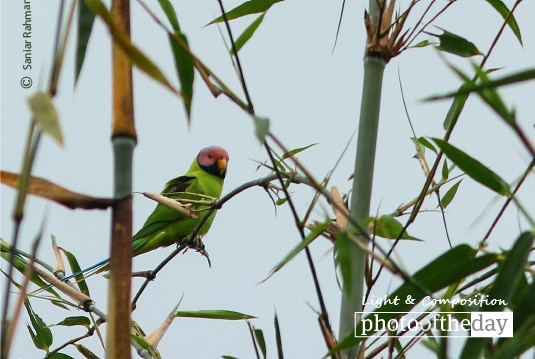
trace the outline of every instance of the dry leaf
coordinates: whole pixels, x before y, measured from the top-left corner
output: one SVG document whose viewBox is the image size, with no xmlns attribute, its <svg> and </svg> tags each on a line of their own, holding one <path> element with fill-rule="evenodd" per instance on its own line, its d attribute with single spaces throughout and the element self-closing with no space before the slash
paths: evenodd
<svg viewBox="0 0 535 359">
<path fill-rule="evenodd" d="M 410 12 L 412 5 L 402 14 L 394 14 L 395 0 L 390 0 L 387 6 L 383 3 L 379 13 L 381 17 L 380 21 L 371 18 L 366 10 L 364 16 L 364 21 L 367 34 L 367 53 L 382 58 L 388 62 L 392 58 L 398 55 L 403 49 L 407 42 L 408 30 L 402 33 L 404 29 L 405 22 Z"/>
<path fill-rule="evenodd" d="M 336 222 L 335 222 L 337 230 L 345 230 L 348 225 L 348 213 L 345 202 L 343 200 L 337 187 L 333 186 L 330 191 L 332 202 L 333 202 L 332 207 L 336 217 Z"/>
<path fill-rule="evenodd" d="M 179 212 L 191 218 L 195 219 L 199 217 L 199 212 L 195 211 L 189 209 L 187 205 L 185 205 L 174 199 L 172 199 L 161 194 L 151 193 L 147 192 L 143 192 L 144 196 Z"/>
<path fill-rule="evenodd" d="M 38 177 L 31 177 L 28 184 L 27 192 L 33 195 L 48 199 L 72 209 L 80 208 L 85 209 L 105 209 L 111 206 L 115 201 L 110 198 L 99 198 L 86 195 L 68 190 L 49 181 Z M 11 172 L 4 171 L 0 171 L 0 182 L 14 188 L 18 188 L 19 175 Z"/>
<path fill-rule="evenodd" d="M 160 341 L 161 340 L 175 318 L 175 317 L 174 313 L 172 313 L 168 315 L 157 329 L 149 335 L 145 337 L 145 339 L 153 349 L 156 349 Z"/>
</svg>

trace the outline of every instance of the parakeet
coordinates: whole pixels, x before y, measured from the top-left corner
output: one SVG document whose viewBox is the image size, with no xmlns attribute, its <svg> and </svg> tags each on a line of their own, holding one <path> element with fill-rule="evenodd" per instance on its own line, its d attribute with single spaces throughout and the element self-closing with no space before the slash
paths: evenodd
<svg viewBox="0 0 535 359">
<path fill-rule="evenodd" d="M 167 182 L 162 194 L 179 202 L 187 207 L 194 214 L 189 217 L 185 214 L 177 211 L 162 204 L 158 204 L 139 231 L 133 237 L 133 255 L 135 256 L 158 248 L 181 243 L 195 228 L 203 216 L 204 212 L 209 209 L 213 201 L 221 196 L 225 176 L 229 159 L 227 151 L 220 147 L 212 146 L 201 150 L 185 175 L 173 179 Z M 197 236 L 202 237 L 209 229 L 217 212 L 213 212 L 200 230 Z"/>
<path fill-rule="evenodd" d="M 229 156 L 226 150 L 217 146 L 211 146 L 202 149 L 192 163 L 189 169 L 184 175 L 168 181 L 161 194 L 176 200 L 184 206 L 191 212 L 191 216 L 159 203 L 149 216 L 142 227 L 133 237 L 133 256 L 148 252 L 158 248 L 182 243 L 194 230 L 214 201 L 220 197 L 222 192 L 224 179 L 226 175 Z M 93 270 L 102 271 L 105 265 L 110 262 L 108 258 L 64 279 L 66 281 L 82 273 Z M 194 240 L 201 238 L 209 229 L 214 219 L 216 212 L 214 211 L 205 222 Z"/>
</svg>

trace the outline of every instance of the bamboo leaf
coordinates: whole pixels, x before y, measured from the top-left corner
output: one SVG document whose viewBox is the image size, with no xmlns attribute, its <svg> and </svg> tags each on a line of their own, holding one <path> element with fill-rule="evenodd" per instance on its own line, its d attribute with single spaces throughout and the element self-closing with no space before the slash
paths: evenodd
<svg viewBox="0 0 535 359">
<path fill-rule="evenodd" d="M 149 357 L 156 359 L 162 359 L 159 353 L 156 349 L 151 346 L 149 339 L 144 332 L 137 322 L 132 321 L 131 334 L 131 339 L 135 342 L 141 347 L 145 349 L 149 352 Z"/>
<path fill-rule="evenodd" d="M 441 345 L 436 338 L 430 336 L 420 342 L 422 345 L 430 350 L 437 355 L 437 358 L 441 358 L 438 354 L 442 352 L 441 348 Z"/>
<path fill-rule="evenodd" d="M 414 274 L 413 278 L 421 286 L 427 289 L 430 293 L 434 293 L 452 284 L 459 282 L 468 276 L 478 272 L 498 261 L 498 256 L 495 254 L 486 254 L 476 257 L 476 250 L 467 245 L 460 245 L 450 250 L 438 257 Z M 390 300 L 372 313 L 380 313 L 380 319 L 387 321 L 395 318 L 400 315 L 391 312 L 408 312 L 420 302 L 427 294 L 423 292 L 411 282 L 405 282 L 387 298 Z M 363 338 L 355 337 L 353 332 L 340 340 L 339 344 L 328 353 L 331 354 L 352 346 L 357 344 L 363 340 Z M 363 333 L 363 322 L 361 320 L 356 329 L 357 333 Z M 368 331 L 365 331 L 367 336 L 372 333 Z M 407 302 L 405 298 L 412 298 Z M 397 297 L 398 301 L 393 300 Z"/>
<path fill-rule="evenodd" d="M 431 42 L 428 40 L 423 40 L 419 42 L 414 45 L 411 46 L 413 47 L 417 47 L 415 48 L 424 47 L 431 45 Z"/>
<path fill-rule="evenodd" d="M 269 132 L 269 130 L 270 124 L 268 119 L 267 118 L 263 118 L 256 116 L 252 116 L 255 128 L 255 134 L 258 140 L 262 143 L 264 143 L 266 135 L 267 136 Z"/>
<path fill-rule="evenodd" d="M 235 42 L 236 53 L 237 52 L 241 51 L 240 50 L 250 39 L 258 28 L 259 26 L 262 22 L 266 13 L 264 12 L 247 27 L 237 39 Z M 231 49 L 231 52 L 233 52 L 233 49 Z"/>
<path fill-rule="evenodd" d="M 477 55 L 483 55 L 477 48 L 473 43 L 462 37 L 453 33 L 447 31 L 443 29 L 440 29 L 444 32 L 440 35 L 428 33 L 429 35 L 437 37 L 439 40 L 439 44 L 436 48 L 439 50 L 457 55 L 463 57 L 469 57 Z"/>
<path fill-rule="evenodd" d="M 420 143 L 418 138 L 412 137 L 410 138 L 415 146 L 416 151 L 416 155 L 413 157 L 417 159 L 425 158 L 425 147 Z"/>
<path fill-rule="evenodd" d="M 267 348 L 266 349 L 266 344 L 263 332 L 261 329 L 257 329 L 253 327 L 254 331 L 254 335 L 257 345 L 259 346 L 264 358 L 266 358 Z"/>
<path fill-rule="evenodd" d="M 518 25 L 514 16 L 504 3 L 500 0 L 485 0 L 504 18 L 502 19 L 507 20 L 508 26 L 517 38 L 520 44 L 522 45 L 522 38 L 519 26 Z"/>
<path fill-rule="evenodd" d="M 280 206 L 284 204 L 288 201 L 288 198 L 284 197 L 285 198 L 280 198 L 274 203 L 278 206 Z"/>
<path fill-rule="evenodd" d="M 323 233 L 330 225 L 330 221 L 326 222 L 318 223 L 297 246 L 293 249 L 278 263 L 275 266 L 270 272 L 269 276 L 265 280 L 271 276 L 282 268 L 313 241 Z"/>
<path fill-rule="evenodd" d="M 500 299 L 508 303 L 510 302 L 517 286 L 524 274 L 525 265 L 532 248 L 535 235 L 529 232 L 524 232 L 517 240 L 508 254 L 505 260 L 499 267 L 499 271 L 492 287 L 488 294 L 489 298 L 496 299 Z M 485 338 L 469 338 L 466 342 L 461 355 L 460 359 L 467 359 L 480 357 L 486 343 Z M 496 303 L 483 306 L 482 310 L 487 311 L 501 311 L 506 306 L 498 301 Z"/>
<path fill-rule="evenodd" d="M 489 79 L 485 82 L 474 83 L 470 81 L 465 83 L 455 92 L 451 92 L 441 95 L 432 96 L 425 99 L 427 101 L 434 101 L 456 97 L 458 95 L 465 95 L 485 89 L 490 88 L 494 88 L 516 84 L 527 81 L 535 80 L 535 69 L 528 69 L 520 71 L 494 79 Z"/>
<path fill-rule="evenodd" d="M 448 165 L 447 160 L 444 160 L 443 162 L 441 174 L 442 174 L 442 180 L 446 181 L 449 177 L 449 169 Z"/>
<path fill-rule="evenodd" d="M 476 181 L 501 195 L 508 195 L 510 191 L 509 185 L 498 175 L 480 162 L 466 154 L 466 153 L 446 142 L 440 139 L 433 138 L 433 140 L 449 159 L 469 176 Z"/>
<path fill-rule="evenodd" d="M 447 114 L 443 124 L 444 129 L 447 131 L 455 125 L 465 105 L 468 98 L 468 93 L 461 93 L 464 89 L 468 87 L 467 83 L 460 86 L 458 93 L 454 95 L 454 98 L 450 107 Z"/>
<path fill-rule="evenodd" d="M 39 287 L 58 298 L 60 298 L 59 294 L 35 273 L 32 273 L 30 280 Z M 15 254 L 11 263 L 16 270 L 23 274 L 27 272 L 29 264 L 20 254 Z M 6 242 L 0 239 L 0 255 L 3 259 L 7 261 L 11 260 L 11 255 L 10 251 L 12 250 L 11 246 Z"/>
<path fill-rule="evenodd" d="M 446 193 L 440 200 L 440 206 L 444 209 L 450 204 L 454 197 L 457 192 L 459 186 L 462 181 L 463 180 L 460 180 L 454 184 Z"/>
<path fill-rule="evenodd" d="M 431 142 L 424 137 L 420 137 L 417 139 L 417 143 L 422 146 L 429 149 L 435 153 L 435 154 L 437 153 L 437 149 L 435 148 Z"/>
<path fill-rule="evenodd" d="M 63 300 L 55 300 L 53 299 L 49 302 L 54 305 L 64 310 L 69 310 L 72 308 L 70 307 L 69 307 L 62 303 L 67 303 L 72 304 L 67 301 L 62 299 Z M 42 288 L 45 289 L 46 291 L 46 288 Z"/>
<path fill-rule="evenodd" d="M 334 248 L 335 254 L 335 259 L 337 267 L 340 271 L 340 274 L 342 278 L 343 288 L 350 289 L 353 285 L 353 281 L 351 273 L 351 251 L 350 246 L 352 245 L 351 240 L 347 231 L 340 231 L 335 234 L 335 244 Z"/>
<path fill-rule="evenodd" d="M 367 217 L 361 221 L 360 226 L 363 228 L 369 228 L 369 232 L 371 232 L 375 235 L 383 238 L 392 239 L 397 239 L 398 237 L 401 239 L 414 240 L 421 241 L 421 239 L 411 236 L 406 232 L 402 233 L 404 226 L 392 216 L 388 215 L 382 215 L 378 217 Z"/>
<path fill-rule="evenodd" d="M 70 252 L 62 248 L 61 248 L 66 256 L 70 266 L 72 273 L 77 273 L 74 277 L 77 285 L 81 292 L 85 294 L 89 297 L 91 296 L 84 276 L 80 266 L 75 256 Z"/>
<path fill-rule="evenodd" d="M 181 32 L 176 12 L 172 4 L 169 0 L 158 0 L 160 6 L 164 12 L 170 23 L 172 27 L 175 32 Z"/>
<path fill-rule="evenodd" d="M 53 52 L 53 63 L 50 76 L 49 88 L 48 92 L 53 95 L 57 93 L 57 88 L 59 80 L 63 66 L 63 62 L 65 58 L 65 52 L 67 41 L 68 36 L 70 32 L 71 26 L 71 21 L 75 15 L 75 11 L 69 12 L 69 13 L 67 22 L 69 26 L 65 26 L 61 31 L 61 36 L 60 33 L 59 28 L 61 25 L 58 21 L 58 30 Z M 60 13 L 66 9 L 66 3 L 62 1 Z"/>
<path fill-rule="evenodd" d="M 24 303 L 26 309 L 30 320 L 31 326 L 27 323 L 27 328 L 36 348 L 43 350 L 48 351 L 52 343 L 53 339 L 51 331 L 38 314 L 36 314 L 31 306 L 30 302 L 26 299 Z"/>
<path fill-rule="evenodd" d="M 87 359 L 99 359 L 99 357 L 86 347 L 80 344 L 74 344 L 77 350 Z"/>
<path fill-rule="evenodd" d="M 47 356 L 47 359 L 74 359 L 74 358 L 70 356 L 63 353 L 57 352 L 51 355 L 52 356 Z"/>
<path fill-rule="evenodd" d="M 30 177 L 27 193 L 51 200 L 72 209 L 80 208 L 85 209 L 106 209 L 112 205 L 115 201 L 109 198 L 103 198 L 93 197 L 68 190 L 49 181 L 38 177 Z M 11 172 L 4 171 L 0 171 L 0 182 L 13 188 L 17 188 L 19 179 L 19 175 Z"/>
<path fill-rule="evenodd" d="M 247 15 L 265 12 L 274 4 L 279 2 L 283 0 L 249 0 L 234 8 L 226 13 L 227 20 L 232 20 Z M 217 23 L 222 22 L 224 19 L 222 15 L 207 24 L 206 26 Z"/>
<path fill-rule="evenodd" d="M 519 304 L 513 310 L 513 327 L 514 334 L 512 338 L 503 338 L 498 347 L 490 358 L 493 359 L 507 359 L 513 357 L 520 357 L 522 353 L 535 346 L 535 302 L 533 299 L 535 296 L 535 282 L 533 282 L 524 290 L 522 299 Z"/>
<path fill-rule="evenodd" d="M 75 79 L 75 84 L 77 83 L 84 61 L 86 53 L 87 47 L 92 29 L 95 17 L 93 13 L 86 4 L 85 1 L 80 1 L 78 5 L 78 21 L 77 44 L 76 58 Z"/>
<path fill-rule="evenodd" d="M 535 281 L 532 281 L 525 291 L 523 295 L 522 299 L 518 305 L 513 311 L 514 315 L 513 318 L 514 332 L 516 333 L 527 319 L 531 316 L 535 319 L 535 300 L 532 299 L 535 298 Z"/>
<path fill-rule="evenodd" d="M 282 359 L 284 358 L 282 346 L 282 338 L 279 323 L 277 314 L 275 312 L 274 318 L 274 322 L 275 334 L 277 350 L 278 356 L 277 357 L 278 359 Z"/>
<path fill-rule="evenodd" d="M 535 237 L 533 233 L 529 232 L 523 232 L 514 244 L 510 252 L 508 252 L 505 260 L 499 267 L 499 271 L 491 289 L 488 294 L 490 298 L 497 298 L 509 303 L 512 299 L 516 287 L 519 283 L 524 274 L 526 262 L 531 251 Z M 503 309 L 503 305 L 495 304 L 494 305 L 486 306 L 483 308 L 488 311 L 498 311 Z"/>
<path fill-rule="evenodd" d="M 181 88 L 181 92 L 182 96 L 188 123 L 190 123 L 191 115 L 191 107 L 193 96 L 194 70 L 194 60 L 191 54 L 186 36 L 181 30 L 176 12 L 172 4 L 169 0 L 158 0 L 159 3 L 174 31 L 174 34 L 169 34 L 169 40 L 173 53 L 176 68 Z"/>
<path fill-rule="evenodd" d="M 150 350 L 150 344 L 146 341 L 144 337 L 137 335 L 132 335 L 131 337 L 133 341 L 134 341 L 141 347 L 145 349 Z"/>
<path fill-rule="evenodd" d="M 58 115 L 51 98 L 49 94 L 45 92 L 37 92 L 28 99 L 28 101 L 32 114 L 33 119 L 41 128 L 43 132 L 55 140 L 59 145 L 63 146 L 63 139 Z"/>
<path fill-rule="evenodd" d="M 514 332 L 514 336 L 512 338 L 508 338 L 498 344 L 499 345 L 489 358 L 492 359 L 500 359 L 521 358 L 523 353 L 535 347 L 535 316 L 526 317 L 521 326 L 518 330 Z M 531 297 L 531 301 L 533 301 L 533 297 Z M 513 323 L 516 327 L 516 322 Z"/>
<path fill-rule="evenodd" d="M 114 41 L 122 50 L 127 56 L 131 62 L 147 75 L 168 89 L 175 94 L 180 96 L 180 94 L 171 84 L 159 68 L 141 51 L 135 46 L 121 29 L 117 25 L 111 14 L 101 0 L 85 0 L 86 4 L 90 8 L 92 12 L 99 16 L 105 23 Z"/>
<path fill-rule="evenodd" d="M 246 314 L 238 312 L 225 310 L 198 310 L 196 311 L 177 311 L 173 314 L 177 317 L 197 318 L 204 319 L 229 320 L 247 320 L 256 318 L 256 317 Z"/>
<path fill-rule="evenodd" d="M 506 121 L 512 124 L 515 122 L 515 116 L 514 111 L 508 109 L 500 95 L 498 93 L 495 87 L 488 86 L 477 90 L 477 94 L 501 117 Z M 489 83 L 490 81 L 487 75 L 487 73 L 478 67 L 475 68 L 482 84 Z"/>
<path fill-rule="evenodd" d="M 90 319 L 88 317 L 82 316 L 74 316 L 70 317 L 67 317 L 61 321 L 55 324 L 55 326 L 82 326 L 88 328 L 90 327 L 91 323 Z"/>
<path fill-rule="evenodd" d="M 186 36 L 181 33 L 175 33 L 175 36 L 182 40 L 180 44 L 175 37 L 170 34 L 169 37 L 170 44 L 173 51 L 174 59 L 179 81 L 181 86 L 181 91 L 188 124 L 190 123 L 191 117 L 191 107 L 193 98 L 194 70 L 194 60 L 189 50 L 188 42 Z M 182 44 L 184 44 L 187 48 L 185 49 Z"/>
<path fill-rule="evenodd" d="M 399 338 L 392 338 L 393 340 L 392 346 L 396 349 L 396 352 L 400 354 L 398 357 L 398 358 L 402 359 L 406 359 L 406 356 L 405 358 L 404 354 L 406 350 L 399 340 Z"/>
<path fill-rule="evenodd" d="M 318 144 L 316 143 L 315 143 L 302 147 L 290 150 L 282 154 L 281 159 L 282 160 L 286 159 L 287 158 L 292 157 L 299 153 L 304 151 Z"/>
</svg>

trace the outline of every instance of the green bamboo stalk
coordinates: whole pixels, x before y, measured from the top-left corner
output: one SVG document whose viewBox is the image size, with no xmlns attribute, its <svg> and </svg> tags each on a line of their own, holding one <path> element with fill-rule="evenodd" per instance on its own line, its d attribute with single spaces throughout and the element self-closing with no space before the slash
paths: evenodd
<svg viewBox="0 0 535 359">
<path fill-rule="evenodd" d="M 359 124 L 353 181 L 352 193 L 349 211 L 354 224 L 369 216 L 378 127 L 383 74 L 387 61 L 377 53 L 366 50 L 364 61 L 364 73 Z M 350 285 L 344 285 L 342 290 L 339 337 L 342 338 L 353 333 L 356 324 L 354 313 L 362 311 L 362 301 L 364 290 L 366 255 L 358 246 L 353 243 L 349 245 L 350 269 Z M 380 12 L 376 0 L 369 0 L 369 13 L 373 28 L 377 28 L 377 24 Z M 358 353 L 358 345 L 342 353 L 344 358 L 355 358 Z M 360 240 L 366 241 L 365 237 L 359 237 Z"/>
<path fill-rule="evenodd" d="M 113 112 L 112 129 L 112 141 L 114 153 L 114 198 L 118 199 L 112 210 L 110 261 L 110 271 L 108 315 L 108 324 L 106 342 L 106 359 L 131 359 L 131 338 L 130 334 L 131 322 L 131 308 L 130 304 L 131 288 L 132 252 L 132 169 L 133 153 L 136 142 L 136 135 L 134 123 L 132 68 L 131 63 L 127 56 L 114 41 L 112 51 Z M 126 35 L 130 37 L 130 5 L 129 0 L 112 0 L 112 13 L 117 25 Z"/>
</svg>

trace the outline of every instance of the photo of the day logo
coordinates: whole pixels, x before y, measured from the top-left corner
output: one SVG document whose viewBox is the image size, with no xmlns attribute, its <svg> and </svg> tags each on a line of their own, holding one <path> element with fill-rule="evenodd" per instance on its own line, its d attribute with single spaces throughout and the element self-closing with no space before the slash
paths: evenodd
<svg viewBox="0 0 535 359">
<path fill-rule="evenodd" d="M 513 337 L 513 312 L 408 312 L 379 312 L 375 313 L 355 312 L 355 331 L 354 336 L 360 338 L 375 336 L 403 337 L 407 338 L 420 336 L 426 332 L 432 332 L 435 337 L 463 338 L 468 336 L 473 337 L 486 337 L 490 338 Z"/>
<path fill-rule="evenodd" d="M 471 328 L 470 337 L 513 337 L 513 312 L 471 312 Z"/>
</svg>

